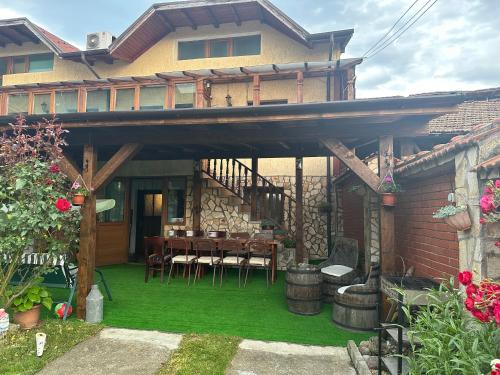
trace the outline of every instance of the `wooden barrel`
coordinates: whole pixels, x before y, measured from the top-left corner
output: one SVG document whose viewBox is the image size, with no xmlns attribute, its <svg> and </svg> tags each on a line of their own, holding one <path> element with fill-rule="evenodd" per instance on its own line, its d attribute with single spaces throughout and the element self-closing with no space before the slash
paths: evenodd
<svg viewBox="0 0 500 375">
<path fill-rule="evenodd" d="M 332 319 L 335 324 L 341 327 L 357 331 L 370 331 L 378 326 L 378 289 L 365 286 L 352 286 L 346 290 L 343 294 L 336 292 L 334 297 Z"/>
<path fill-rule="evenodd" d="M 322 274 L 322 301 L 329 304 L 333 303 L 335 294 L 338 288 L 344 286 L 353 284 L 354 279 L 357 275 L 357 271 L 354 270 L 344 275 L 339 277 L 325 274 Z"/>
<path fill-rule="evenodd" d="M 294 313 L 302 315 L 314 315 L 320 313 L 321 309 L 321 284 L 322 276 L 319 268 L 313 265 L 302 265 L 298 266 L 291 266 L 287 268 L 286 277 L 286 294 L 288 306 L 288 310 Z"/>
</svg>

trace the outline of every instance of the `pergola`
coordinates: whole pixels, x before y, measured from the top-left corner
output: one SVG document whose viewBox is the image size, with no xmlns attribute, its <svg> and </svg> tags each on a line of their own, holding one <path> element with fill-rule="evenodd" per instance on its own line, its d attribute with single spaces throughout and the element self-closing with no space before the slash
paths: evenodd
<svg viewBox="0 0 500 375">
<path fill-rule="evenodd" d="M 91 190 L 82 211 L 80 242 L 77 305 L 78 317 L 83 318 L 85 314 L 85 300 L 93 281 L 96 243 L 96 214 L 95 210 L 96 192 L 108 182 L 122 165 L 133 158 L 143 160 L 167 160 L 221 158 L 296 157 L 296 221 L 297 262 L 302 261 L 304 256 L 302 222 L 302 156 L 336 156 L 375 192 L 381 178 L 370 170 L 352 150 L 361 145 L 372 144 L 379 152 L 379 173 L 382 177 L 393 164 L 393 144 L 395 138 L 405 138 L 428 134 L 425 124 L 433 117 L 453 111 L 455 106 L 468 99 L 466 94 L 457 94 L 327 102 L 323 103 L 220 108 L 175 109 L 163 111 L 141 111 L 63 114 L 58 116 L 69 133 L 68 140 L 70 146 L 61 166 L 72 179 L 81 174 Z M 382 208 L 381 213 L 381 262 L 383 273 L 394 270 L 394 216 L 390 209 Z M 200 205 L 201 190 L 194 187 L 193 206 Z M 0 117 L 0 126 L 13 120 L 12 116 Z M 41 116 L 28 116 L 28 122 L 38 121 Z M 193 217 L 194 225 L 199 222 L 199 218 Z M 98 159 L 104 163 L 98 170 Z"/>
</svg>

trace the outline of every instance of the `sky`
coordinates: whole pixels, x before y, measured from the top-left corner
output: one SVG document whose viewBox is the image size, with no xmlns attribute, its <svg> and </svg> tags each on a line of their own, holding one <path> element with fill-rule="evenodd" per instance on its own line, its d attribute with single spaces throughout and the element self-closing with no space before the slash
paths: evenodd
<svg viewBox="0 0 500 375">
<path fill-rule="evenodd" d="M 500 0 L 438 0 L 431 9 L 396 41 L 374 57 L 366 59 L 356 70 L 357 98 L 389 96 L 439 91 L 470 90 L 500 86 Z M 10 0 L 0 0 L 0 19 L 24 16 L 78 47 L 83 48 L 86 34 L 97 31 L 109 31 L 118 36 L 156 0 L 149 0 L 35 0 L 14 1 Z M 310 32 L 320 32 L 351 28 L 355 29 L 354 35 L 347 47 L 343 57 L 360 57 L 383 36 L 403 13 L 416 0 L 271 0 L 275 5 Z M 418 0 L 410 12 L 419 9 L 428 0 Z"/>
</svg>

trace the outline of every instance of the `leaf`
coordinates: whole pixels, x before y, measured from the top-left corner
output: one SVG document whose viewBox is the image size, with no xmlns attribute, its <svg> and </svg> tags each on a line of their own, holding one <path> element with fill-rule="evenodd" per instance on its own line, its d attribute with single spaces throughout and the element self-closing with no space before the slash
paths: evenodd
<svg viewBox="0 0 500 375">
<path fill-rule="evenodd" d="M 48 297 L 42 299 L 42 305 L 47 309 L 50 311 L 52 308 L 53 301 L 52 298 Z"/>
<path fill-rule="evenodd" d="M 17 179 L 15 185 L 15 190 L 20 190 L 24 188 L 27 182 L 26 180 L 22 179 Z"/>
<path fill-rule="evenodd" d="M 38 294 L 34 293 L 29 293 L 28 296 L 29 300 L 34 303 L 40 303 L 40 296 Z"/>
<path fill-rule="evenodd" d="M 40 293 L 40 297 L 44 298 L 49 297 L 49 294 L 47 290 L 42 290 Z"/>
</svg>

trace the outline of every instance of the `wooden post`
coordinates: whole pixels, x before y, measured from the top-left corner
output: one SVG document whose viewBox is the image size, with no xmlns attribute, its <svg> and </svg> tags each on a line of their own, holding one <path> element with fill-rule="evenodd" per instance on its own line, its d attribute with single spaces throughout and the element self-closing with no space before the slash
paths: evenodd
<svg viewBox="0 0 500 375">
<path fill-rule="evenodd" d="M 304 92 L 303 88 L 304 84 L 304 75 L 302 71 L 298 71 L 300 72 L 297 72 L 297 103 L 303 103 L 304 99 Z"/>
<path fill-rule="evenodd" d="M 329 155 L 327 158 L 327 169 L 326 173 L 327 177 L 326 185 L 327 203 L 329 208 L 327 212 L 327 231 L 326 229 L 327 237 L 327 253 L 329 257 L 332 249 L 332 192 L 332 185 L 331 162 L 331 158 Z"/>
<path fill-rule="evenodd" d="M 355 73 L 354 68 L 350 68 L 347 72 L 347 100 L 354 100 L 355 98 Z"/>
<path fill-rule="evenodd" d="M 295 254 L 296 263 L 302 263 L 305 259 L 305 255 L 303 239 L 303 158 L 296 158 L 296 168 L 295 175 L 296 179 L 295 183 L 296 187 L 296 203 L 295 212 L 296 218 L 295 222 L 296 242 L 296 256 Z"/>
<path fill-rule="evenodd" d="M 96 193 L 93 187 L 93 181 L 97 168 L 97 150 L 91 145 L 84 145 L 83 162 L 83 179 L 90 191 L 82 208 L 82 216 L 80 228 L 80 250 L 78 256 L 78 266 L 77 307 L 76 311 L 78 319 L 85 319 L 86 298 L 93 283 L 94 272 L 95 268 L 96 234 Z"/>
<path fill-rule="evenodd" d="M 257 188 L 258 162 L 258 158 L 254 157 L 252 157 L 252 164 L 251 169 L 252 173 L 251 178 L 252 179 L 251 184 L 251 219 L 256 221 L 257 217 Z"/>
<path fill-rule="evenodd" d="M 260 104 L 260 76 L 258 75 L 254 75 L 253 78 L 253 105 L 255 106 L 259 106 Z"/>
<path fill-rule="evenodd" d="M 201 224 L 201 204 L 202 188 L 201 161 L 197 160 L 194 164 L 193 187 L 193 230 L 200 230 Z"/>
<path fill-rule="evenodd" d="M 204 106 L 204 90 L 203 79 L 197 79 L 196 82 L 196 108 L 203 108 Z"/>
<path fill-rule="evenodd" d="M 388 275 L 395 272 L 396 259 L 395 244 L 395 232 L 394 209 L 390 207 L 381 206 L 380 213 L 380 259 L 382 274 Z M 394 166 L 393 149 L 393 136 L 383 136 L 379 138 L 379 173 L 381 178 L 384 178 Z"/>
</svg>

